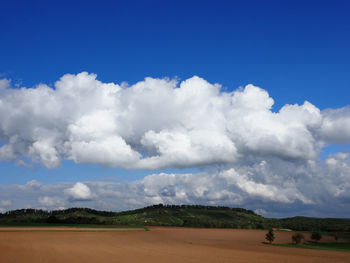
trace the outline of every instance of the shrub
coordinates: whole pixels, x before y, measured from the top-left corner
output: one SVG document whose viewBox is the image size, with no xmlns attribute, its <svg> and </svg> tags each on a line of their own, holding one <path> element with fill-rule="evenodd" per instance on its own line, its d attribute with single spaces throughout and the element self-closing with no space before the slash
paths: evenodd
<svg viewBox="0 0 350 263">
<path fill-rule="evenodd" d="M 321 241 L 322 235 L 319 231 L 314 231 L 313 233 L 312 231 L 311 238 L 311 239 L 315 241 L 316 242 L 318 242 L 320 239 Z"/>
<path fill-rule="evenodd" d="M 303 240 L 305 239 L 303 234 L 299 233 L 295 233 L 292 237 L 292 241 L 296 244 L 300 244 L 302 240 Z"/>
<path fill-rule="evenodd" d="M 272 229 L 270 229 L 266 235 L 265 238 L 270 244 L 274 241 L 275 237 L 274 238 L 274 233 Z"/>
<path fill-rule="evenodd" d="M 334 235 L 335 242 L 336 241 L 337 242 L 339 238 L 339 236 L 336 232 Z"/>
</svg>

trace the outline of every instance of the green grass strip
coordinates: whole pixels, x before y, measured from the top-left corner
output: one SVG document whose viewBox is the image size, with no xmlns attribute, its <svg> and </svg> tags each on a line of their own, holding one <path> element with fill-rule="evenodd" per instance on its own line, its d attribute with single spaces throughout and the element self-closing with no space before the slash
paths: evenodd
<svg viewBox="0 0 350 263">
<path fill-rule="evenodd" d="M 48 227 L 46 228 L 55 227 L 60 227 L 65 228 L 63 227 L 70 228 L 145 228 L 144 226 L 130 225 L 105 225 L 85 224 L 57 224 L 37 223 L 8 223 L 6 224 L 0 224 L 0 228 L 13 227 L 39 227 L 37 228 L 44 227 Z"/>
<path fill-rule="evenodd" d="M 272 245 L 284 247 L 300 248 L 307 249 L 326 250 L 339 251 L 346 252 L 350 252 L 350 243 L 348 242 L 328 242 L 326 243 L 316 243 L 298 244 L 300 245 L 292 244 L 274 244 Z"/>
</svg>

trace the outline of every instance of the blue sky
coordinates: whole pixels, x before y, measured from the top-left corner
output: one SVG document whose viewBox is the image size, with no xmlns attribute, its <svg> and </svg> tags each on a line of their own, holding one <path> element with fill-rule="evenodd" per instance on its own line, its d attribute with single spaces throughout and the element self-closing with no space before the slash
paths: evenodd
<svg viewBox="0 0 350 263">
<path fill-rule="evenodd" d="M 218 83 L 222 85 L 221 92 L 229 93 L 250 83 L 266 91 L 274 101 L 270 114 L 276 113 L 287 104 L 303 105 L 306 100 L 319 109 L 323 119 L 327 119 L 335 128 L 331 131 L 326 127 L 320 132 L 310 131 L 317 156 L 293 159 L 296 155 L 269 149 L 265 152 L 265 144 L 238 146 L 242 139 L 232 139 L 239 154 L 248 154 L 251 161 L 239 161 L 234 164 L 225 160 L 207 162 L 202 160 L 190 164 L 172 163 L 149 168 L 145 166 L 136 169 L 127 165 L 111 165 L 88 159 L 66 158 L 64 154 L 59 154 L 60 162 L 58 166 L 47 168 L 42 160 L 35 161 L 29 147 L 25 152 L 16 152 L 16 158 L 0 162 L 0 183 L 4 186 L 14 184 L 24 185 L 32 179 L 45 184 L 87 182 L 127 182 L 133 184 L 151 174 L 165 173 L 169 174 L 202 173 L 209 174 L 219 166 L 221 171 L 232 165 L 238 172 L 245 165 L 262 162 L 274 163 L 275 158 L 282 158 L 282 162 L 297 163 L 313 161 L 324 162 L 332 154 L 349 152 L 348 130 L 341 131 L 335 123 L 345 122 L 343 126 L 347 128 L 349 112 L 345 107 L 349 105 L 350 61 L 350 3 L 346 1 L 2 1 L 0 55 L 0 78 L 11 80 L 10 89 L 15 90 L 21 87 L 34 88 L 41 82 L 56 90 L 55 84 L 63 75 L 84 72 L 97 74 L 97 79 L 103 83 L 127 83 L 131 87 L 146 77 L 178 79 L 179 83 L 196 75 L 211 84 Z M 240 190 L 245 192 L 247 202 L 230 202 L 224 198 L 213 203 L 234 206 L 249 206 L 255 209 L 277 200 L 263 201 L 246 189 Z M 295 213 L 305 213 L 305 207 L 296 203 L 302 201 L 307 206 L 316 201 L 308 202 L 306 197 L 290 202 L 295 205 Z M 26 203 L 10 193 L 0 199 L 12 199 L 13 207 L 18 207 Z M 94 198 L 82 204 L 99 208 L 120 209 L 109 205 L 101 206 Z M 334 199 L 341 207 L 349 192 L 344 181 L 340 192 L 347 195 Z M 325 215 L 323 204 L 313 206 L 311 215 Z M 3 129 L 0 133 L 3 147 L 9 142 L 11 136 Z M 267 180 L 257 171 L 253 181 L 261 183 Z M 132 141 L 121 136 L 134 151 L 138 149 Z M 207 203 L 212 201 L 207 195 L 206 199 L 186 199 Z M 161 132 L 169 132 L 169 126 L 151 139 L 161 139 Z M 328 108 L 341 109 L 341 113 L 323 111 Z M 19 159 L 25 160 L 30 167 L 17 164 Z M 282 167 L 271 165 L 275 174 Z M 159 199 L 155 200 L 180 202 L 184 200 Z M 27 117 L 28 122 L 35 126 L 37 122 Z M 140 150 L 140 154 L 148 156 L 149 152 Z M 62 206 L 78 205 L 63 202 Z M 267 212 L 277 216 L 277 210 Z M 18 100 L 11 105 L 16 109 Z M 156 126 L 149 129 L 157 132 Z M 28 205 L 40 206 L 37 202 Z M 95 186 L 89 185 L 92 192 Z M 335 211 L 334 215 L 343 216 Z M 298 191 L 304 193 L 298 185 Z"/>
<path fill-rule="evenodd" d="M 350 53 L 348 48 L 350 44 L 348 11 L 350 5 L 348 1 L 178 1 L 67 1 L 3 1 L 1 21 L 2 26 L 1 57 L 1 70 L 3 75 L 30 87 L 40 82 L 52 84 L 65 73 L 77 73 L 84 71 L 97 73 L 100 80 L 107 82 L 116 82 L 127 81 L 131 83 L 141 80 L 146 76 L 159 77 L 172 77 L 177 76 L 182 79 L 198 75 L 212 82 L 219 82 L 229 90 L 250 83 L 266 88 L 276 100 L 276 108 L 287 103 L 301 103 L 306 99 L 322 108 L 346 106 L 348 92 Z"/>
</svg>

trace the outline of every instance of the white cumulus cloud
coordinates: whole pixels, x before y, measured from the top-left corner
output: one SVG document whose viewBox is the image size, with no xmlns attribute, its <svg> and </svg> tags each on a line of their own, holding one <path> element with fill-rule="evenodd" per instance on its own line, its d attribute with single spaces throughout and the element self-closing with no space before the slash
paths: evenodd
<svg viewBox="0 0 350 263">
<path fill-rule="evenodd" d="M 323 123 L 319 130 L 319 134 L 326 142 L 341 143 L 350 143 L 350 107 L 348 106 L 343 108 L 337 109 L 328 109 L 323 112 Z"/>
<path fill-rule="evenodd" d="M 65 190 L 65 192 L 69 197 L 70 199 L 74 201 L 78 201 L 91 200 L 93 197 L 93 195 L 90 189 L 86 184 L 79 182 L 77 182 L 74 186 Z M 50 201 L 49 199 L 48 201 Z"/>
<path fill-rule="evenodd" d="M 0 139 L 3 143 L 0 149 L 0 160 L 16 160 L 20 164 L 29 158 L 35 163 L 40 163 L 49 168 L 57 167 L 63 159 L 72 160 L 77 163 L 89 163 L 112 167 L 122 167 L 130 169 L 157 169 L 171 167 L 195 167 L 216 164 L 239 164 L 246 155 L 265 156 L 306 161 L 316 159 L 323 146 L 332 143 L 350 143 L 350 116 L 348 107 L 322 111 L 307 101 L 301 105 L 286 105 L 278 112 L 271 111 L 274 101 L 266 90 L 250 85 L 232 92 L 223 92 L 218 84 L 212 84 L 196 76 L 178 83 L 176 80 L 147 78 L 131 86 L 99 82 L 95 75 L 84 72 L 76 75 L 67 74 L 54 84 L 54 88 L 41 84 L 31 88 L 11 88 L 9 80 L 2 79 L 0 83 Z"/>
</svg>

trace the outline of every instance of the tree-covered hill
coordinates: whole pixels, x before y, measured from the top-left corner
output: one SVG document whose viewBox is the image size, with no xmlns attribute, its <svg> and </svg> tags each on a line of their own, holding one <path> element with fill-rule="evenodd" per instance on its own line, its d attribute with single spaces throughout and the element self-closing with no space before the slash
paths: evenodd
<svg viewBox="0 0 350 263">
<path fill-rule="evenodd" d="M 258 229 L 267 229 L 272 227 L 281 228 L 289 228 L 294 230 L 311 231 L 316 229 L 322 231 L 327 231 L 350 232 L 350 219 L 316 218 L 298 217 L 279 219 L 273 219 L 265 218 L 247 209 L 237 208 L 191 205 L 164 205 L 160 204 L 139 209 L 121 212 L 117 212 L 99 211 L 87 208 L 72 208 L 64 210 L 47 211 L 35 209 L 27 209 L 15 210 L 0 214 L 0 225 L 27 224 L 86 224 L 136 226 L 134 225 L 151 226 L 163 226 L 196 227 L 231 228 Z"/>
<path fill-rule="evenodd" d="M 318 218 L 304 217 L 299 216 L 295 217 L 278 219 L 269 219 L 271 225 L 278 227 L 291 229 L 301 231 L 311 231 L 316 230 L 330 232 L 350 232 L 350 219 L 336 218 Z"/>
</svg>

